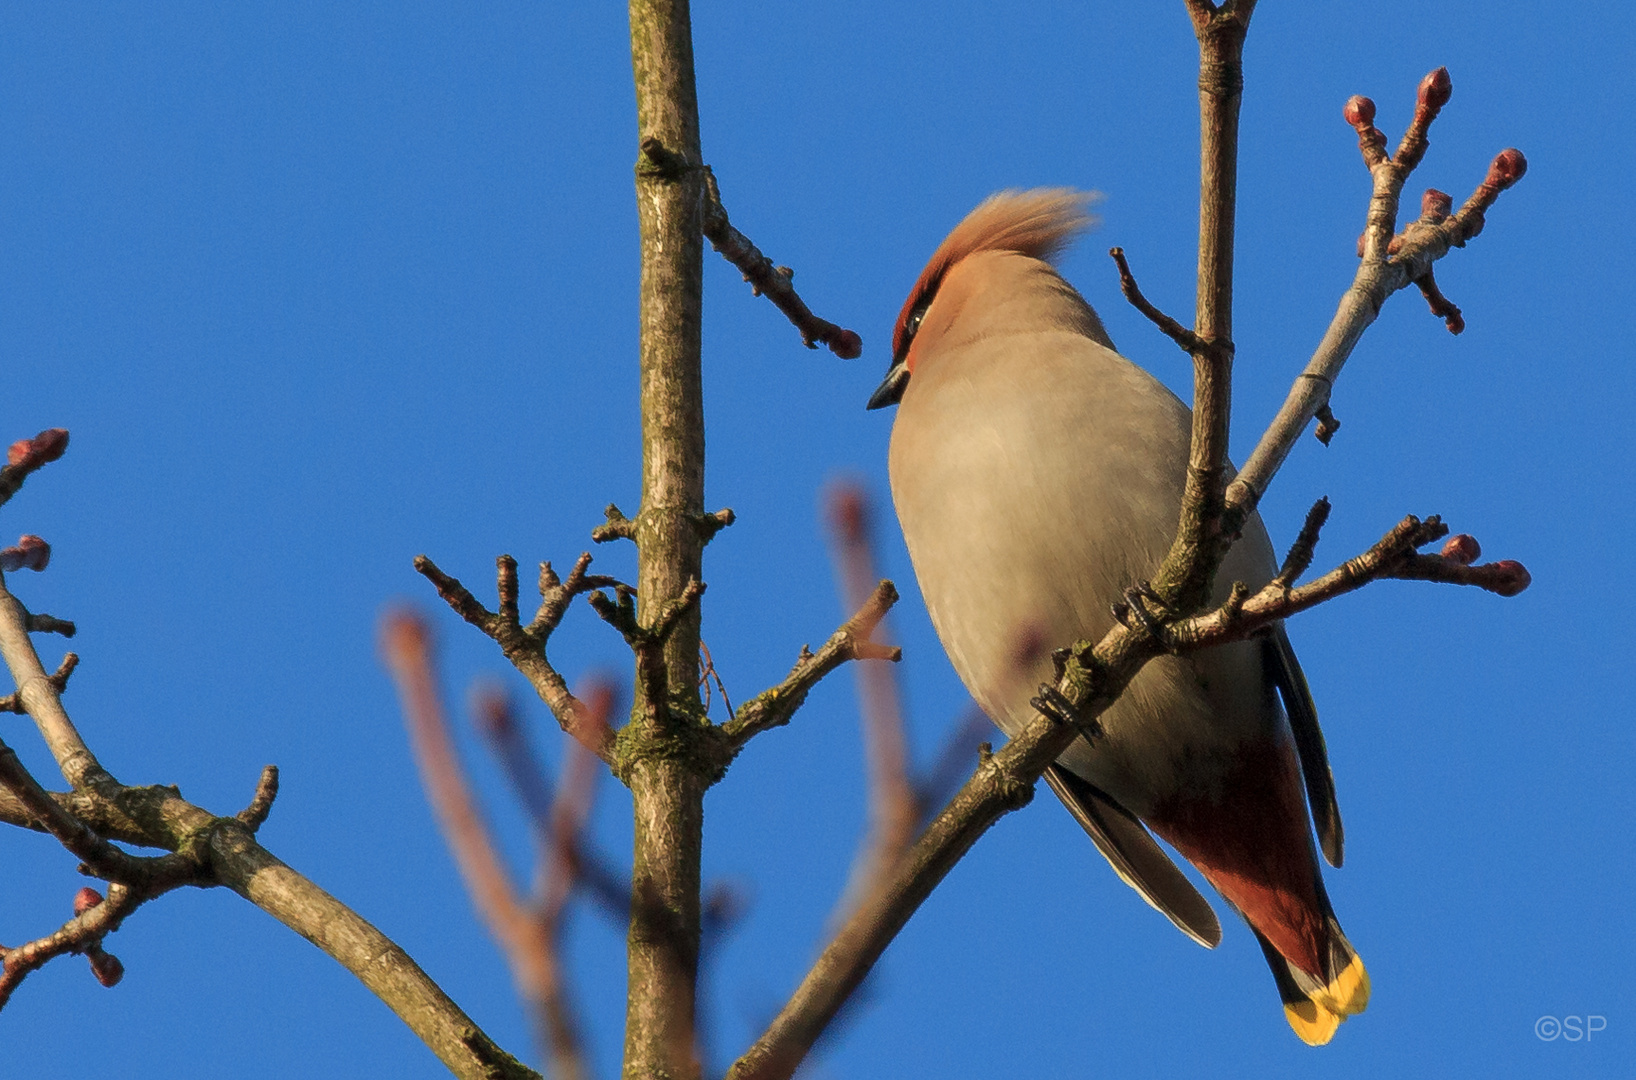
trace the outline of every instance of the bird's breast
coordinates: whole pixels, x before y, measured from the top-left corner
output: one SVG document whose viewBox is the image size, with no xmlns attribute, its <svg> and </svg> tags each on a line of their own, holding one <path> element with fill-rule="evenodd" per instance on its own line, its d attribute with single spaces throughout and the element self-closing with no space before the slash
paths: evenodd
<svg viewBox="0 0 1636 1080">
<path fill-rule="evenodd" d="M 1083 638 L 1098 638 L 1114 624 L 1110 608 L 1128 586 L 1152 576 L 1167 552 L 1176 526 L 1188 452 L 1189 413 L 1170 391 L 1120 356 L 1078 334 L 1050 333 L 991 338 L 941 353 L 911 378 L 894 424 L 889 460 L 893 497 L 919 583 L 935 627 L 957 671 L 976 700 L 1002 728 L 1013 734 L 1032 718 L 1029 700 L 1050 674 L 1049 651 Z M 1187 659 L 1162 657 L 1150 662 L 1101 722 L 1108 738 L 1095 749 L 1078 742 L 1061 761 L 1139 814 L 1179 786 L 1208 785 L 1246 737 L 1264 733 L 1269 721 L 1266 689 L 1254 646 L 1246 642 Z"/>
</svg>

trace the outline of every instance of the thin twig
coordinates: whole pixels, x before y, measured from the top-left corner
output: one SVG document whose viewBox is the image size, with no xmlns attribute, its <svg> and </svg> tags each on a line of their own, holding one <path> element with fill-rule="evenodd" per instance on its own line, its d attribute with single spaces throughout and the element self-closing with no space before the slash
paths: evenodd
<svg viewBox="0 0 1636 1080">
<path fill-rule="evenodd" d="M 1117 246 L 1110 249 L 1109 255 L 1115 260 L 1119 273 L 1121 290 L 1126 299 L 1154 324 L 1163 333 L 1170 338 L 1186 352 L 1202 351 L 1207 346 L 1196 334 L 1149 302 L 1141 292 L 1128 265 L 1123 249 Z"/>
<path fill-rule="evenodd" d="M 269 816 L 279 789 L 279 771 L 277 766 L 269 764 L 265 766 L 260 777 L 252 800 L 249 805 L 235 816 L 251 833 L 257 832 Z"/>
<path fill-rule="evenodd" d="M 1461 310 L 1440 291 L 1432 271 L 1428 272 L 1415 280 L 1433 315 L 1442 319 L 1450 333 L 1457 335 L 1463 332 L 1465 325 Z"/>
<path fill-rule="evenodd" d="M 55 633 L 64 637 L 73 638 L 77 632 L 76 624 L 71 621 L 59 619 L 47 614 L 40 614 L 30 613 L 27 622 L 27 627 L 30 632 L 37 633 Z"/>
<path fill-rule="evenodd" d="M 498 643 L 506 657 L 536 690 L 563 730 L 611 764 L 612 749 L 605 724 L 599 727 L 547 658 L 546 645 L 574 597 L 596 589 L 622 586 L 617 579 L 586 573 L 592 557 L 584 552 L 576 562 L 566 582 L 558 578 L 549 562 L 542 564 L 539 583 L 542 602 L 530 625 L 521 626 L 515 603 L 515 563 L 506 555 L 499 560 L 498 580 L 502 612 L 491 612 L 458 580 L 444 573 L 425 555 L 415 557 L 414 566 L 461 617 Z"/>
<path fill-rule="evenodd" d="M 766 295 L 800 332 L 803 344 L 815 350 L 821 342 L 841 359 L 853 359 L 861 355 L 862 345 L 859 334 L 814 316 L 792 287 L 793 272 L 789 268 L 776 266 L 742 233 L 732 225 L 722 202 L 714 173 L 706 168 L 702 231 L 715 250 L 740 270 L 755 296 Z"/>
<path fill-rule="evenodd" d="M 626 517 L 615 504 L 609 503 L 605 509 L 605 523 L 592 530 L 592 540 L 597 543 L 604 543 L 619 539 L 635 539 L 636 522 Z"/>
<path fill-rule="evenodd" d="M 899 599 L 893 582 L 882 580 L 868 599 L 814 654 L 804 647 L 794 667 L 782 682 L 742 704 L 732 720 L 722 726 L 731 750 L 736 753 L 757 734 L 788 723 L 813 687 L 827 675 L 848 661 L 859 659 L 883 659 L 893 661 L 901 660 L 901 649 L 872 642 L 871 636 L 885 614 Z"/>
<path fill-rule="evenodd" d="M 418 615 L 401 611 L 388 615 L 382 626 L 383 653 L 397 682 L 413 748 L 429 798 L 479 913 L 502 944 L 514 950 L 528 935 L 522 927 L 512 885 L 469 787 L 455 750 L 436 681 L 428 629 Z"/>
<path fill-rule="evenodd" d="M 0 649 L 17 687 L 16 698 L 33 721 L 63 776 L 74 790 L 84 790 L 112 780 L 85 743 L 61 703 L 59 684 L 45 671 L 29 635 L 30 618 L 26 609 L 8 589 L 0 575 Z"/>
<path fill-rule="evenodd" d="M 72 652 L 67 652 L 55 673 L 47 677 L 48 681 L 59 697 L 65 692 L 69 678 L 79 663 L 79 656 Z M 28 712 L 20 692 L 13 693 L 0 698 L 0 711 L 22 714 Z"/>
<path fill-rule="evenodd" d="M 135 890 L 116 884 L 111 886 L 106 900 L 92 888 L 82 889 L 75 903 L 76 915 L 53 933 L 12 949 L 0 948 L 0 1008 L 4 1008 L 17 988 L 26 977 L 56 957 L 79 953 L 91 959 L 93 973 L 104 986 L 115 985 L 123 975 L 123 966 L 117 958 L 103 951 L 100 944 L 107 935 L 117 930 L 129 914 L 142 904 L 167 890 Z"/>
<path fill-rule="evenodd" d="M 1307 584 L 1292 589 L 1284 587 L 1277 579 L 1230 608 L 1226 605 L 1175 624 L 1171 632 L 1180 646 L 1190 651 L 1245 638 L 1267 626 L 1381 579 L 1420 580 L 1474 586 L 1509 598 L 1528 588 L 1532 578 L 1521 563 L 1509 560 L 1473 566 L 1454 556 L 1420 554 L 1417 549 L 1444 537 L 1449 531 L 1436 516 L 1422 520 L 1409 515 L 1366 551 Z"/>
<path fill-rule="evenodd" d="M 1279 572 L 1272 581 L 1277 587 L 1287 590 L 1305 573 L 1312 563 L 1320 533 L 1330 514 L 1331 505 L 1327 497 L 1322 497 L 1310 509 L 1296 540 L 1289 550 Z"/>
<path fill-rule="evenodd" d="M 1189 458 L 1178 528 L 1169 553 L 1151 583 L 1166 605 L 1177 610 L 1195 609 L 1207 601 L 1211 581 L 1235 529 L 1223 529 L 1218 513 L 1226 480 L 1233 357 L 1233 275 L 1239 118 L 1243 84 L 1243 47 L 1256 0 L 1230 0 L 1219 7 L 1204 0 L 1188 0 L 1187 6 L 1199 47 L 1199 85 L 1201 172 L 1197 293 L 1193 331 L 1200 345 L 1193 350 L 1194 386 Z"/>
<path fill-rule="evenodd" d="M 525 736 L 524 728 L 509 697 L 500 691 L 486 690 L 476 694 L 473 709 L 480 730 L 490 744 L 534 827 L 543 851 L 552 844 L 554 806 L 558 797 Z M 613 866 L 611 859 L 589 849 L 581 838 L 572 852 L 575 876 L 602 911 L 621 923 L 628 917 L 630 884 Z M 615 711 L 614 705 L 599 698 L 586 702 L 590 715 L 603 717 L 605 724 Z M 592 693 L 601 694 L 607 686 L 594 684 Z M 572 745 L 584 751 L 584 745 L 576 741 Z"/>
</svg>

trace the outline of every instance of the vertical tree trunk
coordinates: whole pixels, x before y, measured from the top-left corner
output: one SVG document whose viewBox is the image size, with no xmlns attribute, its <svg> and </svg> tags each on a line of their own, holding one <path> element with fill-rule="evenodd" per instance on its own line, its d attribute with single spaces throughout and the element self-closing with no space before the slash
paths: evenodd
<svg viewBox="0 0 1636 1080">
<path fill-rule="evenodd" d="M 631 37 L 641 148 L 636 184 L 641 236 L 640 353 L 644 491 L 636 529 L 640 618 L 646 624 L 694 578 L 701 578 L 704 449 L 700 353 L 702 293 L 701 158 L 688 0 L 630 0 Z M 703 795 L 710 781 L 689 747 L 700 717 L 697 687 L 699 621 L 696 608 L 677 625 L 664 649 L 664 701 L 644 700 L 658 691 L 654 682 L 641 685 L 623 753 L 634 805 L 633 903 L 628 945 L 629 978 L 624 1077 L 690 1080 L 699 1074 L 694 1052 L 694 997 L 700 932 L 699 909 Z"/>
</svg>

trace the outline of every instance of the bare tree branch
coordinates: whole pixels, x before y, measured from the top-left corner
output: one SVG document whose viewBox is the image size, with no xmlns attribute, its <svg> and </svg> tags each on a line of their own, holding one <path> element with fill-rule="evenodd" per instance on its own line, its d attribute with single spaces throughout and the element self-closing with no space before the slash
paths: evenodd
<svg viewBox="0 0 1636 1080">
<path fill-rule="evenodd" d="M 1130 269 L 1123 249 L 1117 246 L 1110 249 L 1109 254 L 1115 261 L 1119 273 L 1121 290 L 1127 301 L 1152 322 L 1161 331 L 1185 351 L 1192 353 L 1207 348 L 1207 344 L 1197 335 L 1148 301 L 1139 288 Z"/>
<path fill-rule="evenodd" d="M 75 917 L 53 933 L 13 949 L 0 948 L 0 1009 L 9 1002 L 11 995 L 26 977 L 57 957 L 76 953 L 88 956 L 94 976 L 104 987 L 113 987 L 123 978 L 123 963 L 102 949 L 102 939 L 119 928 L 125 918 L 140 905 L 163 891 L 134 890 L 122 885 L 111 885 L 106 901 L 94 888 L 81 888 L 75 899 Z"/>
<path fill-rule="evenodd" d="M 68 681 L 79 662 L 78 654 L 67 652 L 56 671 L 47 679 L 59 697 L 66 691 Z M 0 698 L 0 711 L 24 714 L 28 711 L 20 693 L 15 692 Z M 31 617 L 29 622 L 32 629 L 34 621 Z"/>
<path fill-rule="evenodd" d="M 1166 605 L 1179 610 L 1199 607 L 1207 600 L 1213 575 L 1236 529 L 1223 530 L 1219 515 L 1226 478 L 1233 356 L 1232 325 L 1233 273 L 1239 115 L 1243 85 L 1242 52 L 1256 0 L 1228 1 L 1219 7 L 1204 0 L 1188 0 L 1187 6 L 1200 50 L 1199 84 L 1201 159 L 1197 298 L 1194 325 L 1194 392 L 1189 460 L 1177 533 L 1169 553 L 1151 583 Z"/>
<path fill-rule="evenodd" d="M 728 1072 L 728 1080 L 772 1080 L 790 1076 L 908 919 L 954 865 L 998 817 L 1031 801 L 1036 778 L 1078 736 L 1078 729 L 1042 714 L 997 754 L 986 760 L 898 863 L 889 879 L 854 908 L 774 1021 Z"/>
<path fill-rule="evenodd" d="M 854 667 L 862 721 L 868 788 L 869 823 L 845 890 L 837 904 L 834 921 L 877 889 L 913 839 L 920 822 L 921 810 L 909 771 L 908 737 L 894 669 L 878 663 L 864 663 Z M 832 549 L 844 604 L 848 607 L 865 603 L 877 574 L 872 535 L 872 509 L 864 492 L 856 484 L 841 484 L 832 489 L 826 502 Z"/>
<path fill-rule="evenodd" d="M 257 832 L 269 816 L 279 789 L 279 771 L 277 766 L 270 764 L 264 767 L 251 802 L 246 808 L 235 816 L 251 833 Z"/>
<path fill-rule="evenodd" d="M 112 780 L 86 745 L 61 704 L 59 686 L 44 669 L 29 637 L 30 617 L 25 608 L 6 587 L 4 577 L 0 574 L 0 649 L 17 685 L 16 700 L 31 717 L 66 780 L 74 790 L 83 790 Z"/>
<path fill-rule="evenodd" d="M 732 720 L 722 726 L 732 752 L 736 753 L 755 735 L 787 723 L 804 702 L 811 689 L 826 676 L 850 660 L 869 659 L 901 660 L 901 649 L 872 642 L 872 635 L 886 613 L 899 600 L 894 584 L 883 579 L 850 619 L 831 635 L 816 654 L 804 647 L 796 664 L 782 682 L 742 704 Z"/>
<path fill-rule="evenodd" d="M 66 812 L 106 838 L 137 846 L 152 846 L 149 831 L 114 805 L 91 792 L 64 792 L 48 791 L 47 795 Z M 21 800 L 4 786 L 0 786 L 0 823 L 50 834 L 44 822 L 29 812 Z"/>
<path fill-rule="evenodd" d="M 1243 594 L 1212 611 L 1175 624 L 1168 630 L 1173 644 L 1187 652 L 1245 638 L 1274 623 L 1378 580 L 1391 579 L 1420 580 L 1475 586 L 1502 596 L 1514 596 L 1528 587 L 1532 579 L 1522 564 L 1507 560 L 1473 567 L 1456 555 L 1423 555 L 1417 549 L 1445 536 L 1448 530 L 1436 516 L 1423 520 L 1409 515 L 1366 551 L 1307 584 L 1293 589 L 1281 575 L 1253 594 Z"/>
<path fill-rule="evenodd" d="M 93 873 L 114 880 L 102 915 L 91 909 L 17 958 L 15 964 L 42 962 L 65 951 L 86 951 L 100 980 L 114 979 L 119 961 L 97 950 L 102 936 L 135 905 L 179 885 L 224 886 L 240 894 L 327 952 L 388 1005 L 461 1080 L 531 1077 L 535 1076 L 494 1044 L 398 946 L 346 906 L 278 860 L 255 841 L 251 831 L 271 801 L 271 777 L 266 771 L 245 817 L 219 817 L 184 800 L 174 787 L 125 787 L 100 766 L 61 705 L 59 686 L 45 673 L 29 637 L 29 614 L 0 580 L 0 650 L 18 686 L 18 695 L 74 790 L 68 793 L 46 793 L 9 749 L 0 744 L 0 806 L 10 820 L 51 833 Z M 112 846 L 91 822 L 121 840 L 170 852 L 152 859 L 130 855 Z"/>
<path fill-rule="evenodd" d="M 516 593 L 516 561 L 506 554 L 497 559 L 497 581 L 501 612 L 489 612 L 460 581 L 442 572 L 426 555 L 416 556 L 415 569 L 432 582 L 439 594 L 462 618 L 499 644 L 504 655 L 533 686 L 566 733 L 589 748 L 610 765 L 614 762 L 607 724 L 597 724 L 547 658 L 546 645 L 575 596 L 605 588 L 629 588 L 614 578 L 586 573 L 592 560 L 589 553 L 582 553 L 565 581 L 559 578 L 548 561 L 541 565 L 539 584 L 542 603 L 528 626 L 521 626 Z"/>
<path fill-rule="evenodd" d="M 1351 353 L 1390 295 L 1412 283 L 1429 281 L 1433 264 L 1454 247 L 1460 247 L 1482 231 L 1486 213 L 1500 194 L 1524 175 L 1527 161 L 1519 151 L 1507 148 L 1494 159 L 1483 181 L 1457 214 L 1447 215 L 1447 202 L 1432 191 L 1423 201 L 1422 216 L 1393 238 L 1399 199 L 1408 177 L 1424 152 L 1425 131 L 1450 94 L 1446 70 L 1439 68 L 1422 81 L 1414 120 L 1395 158 L 1384 158 L 1384 137 L 1373 127 L 1374 103 L 1358 96 L 1348 101 L 1344 117 L 1357 129 L 1374 182 L 1361 264 L 1317 350 L 1235 480 L 1227 488 L 1226 503 L 1240 522 L 1256 505 L 1309 421 L 1328 408 L 1332 388 Z M 1435 284 L 1426 296 L 1451 328 L 1465 325 L 1457 312 L 1438 309 Z"/>
<path fill-rule="evenodd" d="M 703 230 L 715 250 L 739 269 L 757 296 L 765 294 L 800 332 L 803 344 L 815 350 L 821 342 L 841 359 L 854 359 L 861 355 L 862 343 L 858 333 L 814 316 L 795 291 L 792 284 L 794 273 L 790 268 L 775 265 L 742 233 L 732 225 L 722 201 L 714 173 L 706 166 Z"/>
</svg>

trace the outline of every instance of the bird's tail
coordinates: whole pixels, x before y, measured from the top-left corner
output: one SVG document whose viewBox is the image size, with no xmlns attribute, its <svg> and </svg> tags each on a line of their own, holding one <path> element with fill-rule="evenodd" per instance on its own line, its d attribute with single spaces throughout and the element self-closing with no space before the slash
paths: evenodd
<svg viewBox="0 0 1636 1080">
<path fill-rule="evenodd" d="M 1366 1010 L 1370 994 L 1370 980 L 1362 962 L 1332 915 L 1328 919 L 1328 944 L 1323 973 L 1315 976 L 1286 959 L 1259 930 L 1255 932 L 1278 987 L 1288 1022 L 1298 1037 L 1309 1045 L 1328 1044 L 1342 1020 Z"/>
</svg>

